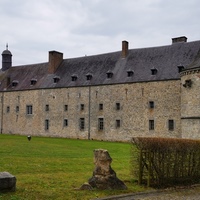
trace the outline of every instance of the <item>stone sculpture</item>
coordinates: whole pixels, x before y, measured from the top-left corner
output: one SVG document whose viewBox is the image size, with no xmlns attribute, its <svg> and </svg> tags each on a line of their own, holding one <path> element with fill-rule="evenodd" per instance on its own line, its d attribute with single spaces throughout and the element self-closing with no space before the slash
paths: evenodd
<svg viewBox="0 0 200 200">
<path fill-rule="evenodd" d="M 117 178 L 115 171 L 111 168 L 111 165 L 112 159 L 110 156 L 108 151 L 103 149 L 97 149 L 95 150 L 94 151 L 94 160 L 95 168 L 93 172 L 93 176 L 89 179 L 88 183 L 93 187 L 91 188 L 103 189 L 101 190 L 108 189 L 127 189 L 127 187 L 124 183 L 124 182 Z"/>
</svg>

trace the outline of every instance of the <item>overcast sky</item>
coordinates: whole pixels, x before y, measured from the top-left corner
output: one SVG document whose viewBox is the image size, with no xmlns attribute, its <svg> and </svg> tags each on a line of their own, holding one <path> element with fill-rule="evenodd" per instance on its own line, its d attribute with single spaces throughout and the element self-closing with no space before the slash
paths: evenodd
<svg viewBox="0 0 200 200">
<path fill-rule="evenodd" d="M 0 51 L 6 50 L 6 43 L 8 43 L 11 52 L 13 56 L 13 66 L 44 62 L 48 62 L 48 51 L 55 50 L 64 53 L 64 58 L 69 58 L 113 52 L 121 50 L 121 41 L 128 40 L 130 49 L 156 46 L 171 45 L 171 38 L 181 36 L 186 36 L 188 41 L 200 40 L 200 27 L 199 23 L 200 15 L 200 4 L 199 0 L 0 0 Z"/>
</svg>

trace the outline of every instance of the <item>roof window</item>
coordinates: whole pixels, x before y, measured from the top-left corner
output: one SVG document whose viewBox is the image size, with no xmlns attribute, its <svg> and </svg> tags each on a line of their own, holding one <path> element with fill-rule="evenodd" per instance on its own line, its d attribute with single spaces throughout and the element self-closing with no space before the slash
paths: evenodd
<svg viewBox="0 0 200 200">
<path fill-rule="evenodd" d="M 37 79 L 31 79 L 31 86 L 36 84 L 37 83 Z"/>
<path fill-rule="evenodd" d="M 158 71 L 156 68 L 152 68 L 151 71 L 151 75 L 156 75 Z"/>
<path fill-rule="evenodd" d="M 128 70 L 127 72 L 127 76 L 130 77 L 132 77 L 134 73 L 132 70 Z"/>
<path fill-rule="evenodd" d="M 58 83 L 60 79 L 60 77 L 58 76 L 56 76 L 52 79 L 54 79 L 54 83 Z"/>
<path fill-rule="evenodd" d="M 107 78 L 112 78 L 113 74 L 113 72 L 109 70 L 106 74 L 107 74 Z"/>
<path fill-rule="evenodd" d="M 180 65 L 179 67 L 178 65 L 178 71 L 179 73 L 183 71 L 184 70 L 184 66 Z"/>
<path fill-rule="evenodd" d="M 12 83 L 12 87 L 16 87 L 18 85 L 19 81 L 15 80 L 13 80 Z"/>
<path fill-rule="evenodd" d="M 92 74 L 88 73 L 87 75 L 86 73 L 86 78 L 87 80 L 91 80 L 92 78 Z"/>
<path fill-rule="evenodd" d="M 72 81 L 76 81 L 78 77 L 76 77 L 78 76 L 74 74 L 71 76 L 72 80 Z"/>
</svg>

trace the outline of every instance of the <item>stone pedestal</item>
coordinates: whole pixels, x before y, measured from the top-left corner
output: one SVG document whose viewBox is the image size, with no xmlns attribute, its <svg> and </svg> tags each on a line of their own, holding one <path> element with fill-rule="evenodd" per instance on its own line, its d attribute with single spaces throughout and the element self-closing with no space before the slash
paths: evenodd
<svg viewBox="0 0 200 200">
<path fill-rule="evenodd" d="M 7 172 L 0 172 L 0 192 L 8 192 L 15 191 L 16 189 L 16 177 L 11 174 Z"/>
</svg>

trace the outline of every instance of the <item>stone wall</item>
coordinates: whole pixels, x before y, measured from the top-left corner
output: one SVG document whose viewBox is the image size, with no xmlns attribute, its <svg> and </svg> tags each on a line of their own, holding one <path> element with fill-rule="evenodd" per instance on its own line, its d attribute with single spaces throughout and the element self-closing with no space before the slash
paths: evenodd
<svg viewBox="0 0 200 200">
<path fill-rule="evenodd" d="M 7 92 L 1 93 L 1 103 L 0 107 L 1 123 L 1 128 L 3 133 L 31 135 L 87 139 L 92 139 L 116 141 L 128 141 L 132 136 L 181 137 L 180 112 L 180 80 L 172 81 L 148 82 L 140 83 L 124 84 L 97 86 L 77 87 L 54 89 L 46 89 L 23 91 Z M 98 130 L 98 118 L 103 118 L 104 125 L 103 130 Z M 174 120 L 174 129 L 169 131 L 168 128 L 168 119 Z M 33 114 L 26 114 L 26 105 L 32 105 Z M 149 120 L 154 120 L 155 126 L 154 130 L 149 130 Z M 84 129 L 80 130 L 79 122 L 81 117 L 85 121 Z M 49 128 L 45 131 L 45 120 L 49 120 Z M 154 102 L 154 108 L 149 108 L 149 101 Z M 20 111 L 15 111 L 18 105 Z M 68 125 L 65 124 L 67 119 Z M 118 127 L 115 126 L 118 122 Z M 101 103 L 101 110 L 99 108 Z"/>
</svg>

